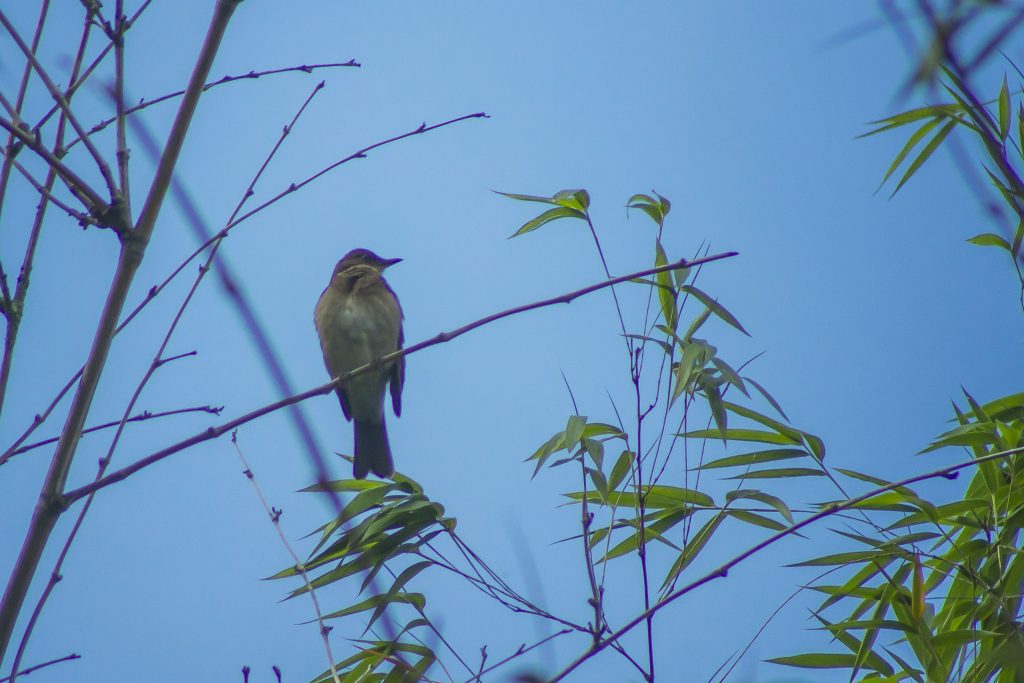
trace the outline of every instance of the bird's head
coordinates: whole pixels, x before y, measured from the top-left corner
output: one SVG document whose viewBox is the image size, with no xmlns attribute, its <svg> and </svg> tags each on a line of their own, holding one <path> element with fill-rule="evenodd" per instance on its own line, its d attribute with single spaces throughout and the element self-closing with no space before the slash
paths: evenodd
<svg viewBox="0 0 1024 683">
<path fill-rule="evenodd" d="M 401 258 L 386 259 L 379 256 L 370 250 L 362 248 L 358 248 L 350 251 L 339 261 L 337 270 L 343 270 L 353 266 L 360 265 L 369 266 L 377 270 L 383 270 L 401 261 Z"/>
<path fill-rule="evenodd" d="M 356 278 L 374 273 L 378 273 L 402 260 L 401 258 L 385 259 L 367 249 L 359 248 L 350 251 L 338 262 L 332 276 L 332 282 L 338 281 L 339 276 L 343 276 L 342 279 Z"/>
</svg>

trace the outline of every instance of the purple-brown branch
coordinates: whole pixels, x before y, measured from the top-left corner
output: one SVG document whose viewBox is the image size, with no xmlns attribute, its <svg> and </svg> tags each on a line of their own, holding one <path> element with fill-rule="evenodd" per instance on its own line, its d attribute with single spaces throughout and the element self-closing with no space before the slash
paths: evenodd
<svg viewBox="0 0 1024 683">
<path fill-rule="evenodd" d="M 960 470 L 976 466 L 988 462 L 1003 459 L 1012 455 L 1024 452 L 1024 446 L 994 453 L 922 474 L 912 476 L 877 488 L 856 497 L 830 504 L 814 514 L 772 535 L 698 579 L 670 593 L 653 606 L 635 617 L 622 627 L 589 649 L 550 680 L 549 683 L 557 683 L 583 663 L 645 621 L 652 615 L 680 597 L 716 579 L 726 577 L 732 568 L 769 546 L 784 538 L 794 535 L 801 529 L 820 520 L 856 506 L 880 494 L 929 479 L 948 478 Z"/>
<path fill-rule="evenodd" d="M 216 427 L 212 427 L 146 457 L 101 479 L 68 492 L 60 498 L 60 505 L 67 506 L 100 489 L 120 481 L 137 472 L 191 446 L 216 438 L 258 418 L 315 396 L 327 394 L 354 378 L 377 367 L 429 347 L 448 342 L 473 330 L 501 319 L 529 311 L 562 303 L 569 303 L 579 297 L 610 286 L 665 271 L 677 269 L 720 260 L 736 256 L 739 252 L 726 252 L 691 261 L 682 260 L 678 262 L 610 279 L 558 296 L 498 312 L 448 332 L 443 332 L 431 338 L 384 356 L 319 386 L 271 403 Z"/>
</svg>

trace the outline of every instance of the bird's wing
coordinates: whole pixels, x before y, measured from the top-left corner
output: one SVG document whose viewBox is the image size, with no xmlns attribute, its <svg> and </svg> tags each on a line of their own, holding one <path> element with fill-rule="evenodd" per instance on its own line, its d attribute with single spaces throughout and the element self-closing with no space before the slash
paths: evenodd
<svg viewBox="0 0 1024 683">
<path fill-rule="evenodd" d="M 391 370 L 390 387 L 393 409 L 396 416 L 401 416 L 401 394 L 404 382 L 405 372 L 405 358 L 403 355 L 393 366 Z M 404 330 L 400 324 L 397 349 L 402 349 L 404 342 Z"/>
</svg>

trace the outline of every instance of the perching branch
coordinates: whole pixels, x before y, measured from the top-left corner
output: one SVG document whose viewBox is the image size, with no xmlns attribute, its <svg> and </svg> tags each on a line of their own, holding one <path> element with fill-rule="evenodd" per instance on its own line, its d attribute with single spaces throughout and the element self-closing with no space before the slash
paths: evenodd
<svg viewBox="0 0 1024 683">
<path fill-rule="evenodd" d="M 473 330 L 501 319 L 529 311 L 563 303 L 569 303 L 577 298 L 613 285 L 665 271 L 689 267 L 736 256 L 739 252 L 727 252 L 691 261 L 684 260 L 610 279 L 558 296 L 498 312 L 448 332 L 443 332 L 431 338 L 384 356 L 338 377 L 327 383 L 266 405 L 216 427 L 212 427 L 150 455 L 97 481 L 68 492 L 56 502 L 64 508 L 95 491 L 125 479 L 133 474 L 194 445 L 216 438 L 260 417 L 315 396 L 327 394 L 358 376 L 389 362 L 429 347 L 448 342 Z"/>
<path fill-rule="evenodd" d="M 433 131 L 468 119 L 486 117 L 483 112 L 459 117 L 428 126 L 422 125 L 411 131 L 369 145 L 320 170 L 298 183 L 293 183 L 287 188 L 259 206 L 238 218 L 234 218 L 241 204 L 236 209 L 226 226 L 200 245 L 157 285 L 150 288 L 143 299 L 120 323 L 114 332 L 116 336 L 151 302 L 195 259 L 206 250 L 222 239 L 238 225 L 281 199 L 325 174 L 326 172 L 355 159 L 364 158 L 369 151 L 391 143 L 423 133 Z M 81 368 L 62 388 L 50 403 L 0 457 L 0 463 L 27 440 L 30 435 L 46 420 L 60 401 L 81 377 Z M 242 201 L 250 195 L 251 186 Z"/>
</svg>

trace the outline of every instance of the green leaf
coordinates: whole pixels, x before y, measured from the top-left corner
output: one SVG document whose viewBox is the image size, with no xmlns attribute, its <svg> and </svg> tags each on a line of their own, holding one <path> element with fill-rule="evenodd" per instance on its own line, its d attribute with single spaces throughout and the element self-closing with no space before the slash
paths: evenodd
<svg viewBox="0 0 1024 683">
<path fill-rule="evenodd" d="M 635 453 L 628 450 L 623 450 L 613 467 L 609 480 L 609 490 L 616 490 L 629 473 L 635 460 Z"/>
<path fill-rule="evenodd" d="M 680 289 L 687 292 L 699 300 L 717 316 L 730 325 L 734 327 L 748 336 L 750 336 L 736 318 L 719 303 L 701 290 L 691 285 L 683 285 Z"/>
<path fill-rule="evenodd" d="M 627 208 L 639 209 L 643 211 L 660 227 L 664 225 L 664 220 L 670 209 L 671 205 L 668 200 L 654 192 L 658 198 L 657 200 L 650 196 L 645 194 L 634 194 L 627 202 Z"/>
<path fill-rule="evenodd" d="M 942 118 L 936 118 L 925 123 L 914 132 L 897 155 L 886 172 L 879 186 L 879 190 L 902 163 L 908 154 L 921 140 L 926 135 L 942 121 Z"/>
<path fill-rule="evenodd" d="M 933 137 L 910 165 L 901 178 L 891 196 L 894 196 L 899 190 L 913 175 L 920 167 L 934 152 L 958 123 L 959 119 L 954 118 L 944 126 Z"/>
<path fill-rule="evenodd" d="M 759 479 L 778 478 L 790 478 L 810 476 L 824 476 L 824 473 L 819 470 L 807 468 L 778 468 L 780 469 L 750 471 L 743 474 L 725 478 L 729 480 Z"/>
<path fill-rule="evenodd" d="M 566 447 L 574 449 L 583 436 L 587 420 L 586 416 L 573 415 L 568 419 L 565 431 L 565 441 Z"/>
<path fill-rule="evenodd" d="M 829 669 L 852 668 L 856 661 L 856 656 L 852 654 L 811 653 L 768 659 L 764 661 L 771 663 L 801 668 L 818 669 Z"/>
<path fill-rule="evenodd" d="M 794 519 L 788 506 L 779 498 L 761 491 L 752 489 L 739 489 L 726 494 L 726 500 L 730 502 L 739 499 L 749 499 L 758 501 L 769 505 L 775 508 L 787 521 L 790 525 L 794 524 Z"/>
<path fill-rule="evenodd" d="M 710 382 L 705 382 L 703 385 L 703 390 L 709 404 L 715 424 L 722 436 L 723 443 L 727 443 L 728 432 L 727 423 L 727 413 L 724 407 L 720 390 L 717 384 Z"/>
<path fill-rule="evenodd" d="M 709 318 L 711 314 L 711 310 L 709 308 L 705 307 L 693 320 L 682 338 L 682 341 L 689 342 L 694 334 L 698 331 Z"/>
<path fill-rule="evenodd" d="M 521 201 L 534 202 L 556 205 L 556 203 L 552 198 L 539 196 L 521 194 L 509 193 L 498 191 L 493 191 L 496 193 L 509 198 Z"/>
<path fill-rule="evenodd" d="M 676 308 L 676 293 L 672 285 L 671 276 L 668 271 L 663 271 L 656 274 L 656 279 L 659 285 L 658 292 L 662 315 L 666 325 L 674 332 L 678 324 Z M 655 267 L 660 267 L 668 264 L 667 255 L 659 239 L 656 241 Z"/>
<path fill-rule="evenodd" d="M 799 443 L 803 440 L 805 433 L 801 431 L 772 418 L 770 418 L 750 408 L 730 402 L 724 402 L 725 407 L 731 412 L 759 423 L 790 439 L 794 443 Z"/>
<path fill-rule="evenodd" d="M 324 615 L 323 619 L 332 619 L 347 616 L 375 608 L 382 604 L 411 604 L 421 609 L 425 606 L 426 600 L 422 594 L 418 593 L 399 593 L 394 595 L 382 594 L 371 597 L 354 605 L 348 607 L 341 610 Z"/>
<path fill-rule="evenodd" d="M 732 385 L 737 387 L 741 392 L 749 398 L 749 394 L 741 377 L 726 361 L 717 356 L 712 359 L 713 364 L 719 369 L 722 374 Z"/>
<path fill-rule="evenodd" d="M 718 429 L 693 430 L 675 435 L 686 438 L 700 438 L 755 442 L 782 445 L 801 445 L 800 441 L 794 440 L 782 434 L 760 430 L 731 428 L 724 436 Z"/>
<path fill-rule="evenodd" d="M 1008 241 L 1001 236 L 993 233 L 981 233 L 970 238 L 966 241 L 973 244 L 983 246 L 994 246 L 1002 248 L 1012 253 L 1011 247 Z"/>
<path fill-rule="evenodd" d="M 1000 138 L 1005 141 L 1008 135 L 1011 121 L 1010 108 L 1010 100 L 1007 80 L 1005 76 L 999 95 L 998 102 L 998 117 Z"/>
<path fill-rule="evenodd" d="M 809 453 L 800 449 L 784 448 L 782 449 L 772 449 L 725 457 L 707 462 L 696 469 L 704 470 L 728 467 L 749 466 L 775 461 L 805 457 L 810 457 Z"/>
<path fill-rule="evenodd" d="M 586 189 L 570 189 L 557 192 L 552 199 L 555 204 L 582 212 L 586 212 L 590 204 L 590 196 Z"/>
<path fill-rule="evenodd" d="M 881 553 L 875 550 L 870 550 L 866 551 L 857 551 L 838 553 L 808 560 L 802 562 L 786 565 L 790 567 L 813 566 L 843 566 L 861 563 L 867 561 L 885 558 L 891 555 L 891 553 Z"/>
<path fill-rule="evenodd" d="M 775 531 L 780 531 L 785 530 L 787 526 L 775 520 L 760 514 L 752 512 L 748 510 L 736 509 L 728 510 L 729 515 L 743 522 Z"/>
<path fill-rule="evenodd" d="M 788 421 L 789 419 L 783 410 L 780 405 L 764 387 L 750 377 L 744 377 L 745 381 L 755 387 L 758 391 L 783 418 Z"/>
<path fill-rule="evenodd" d="M 587 452 L 598 469 L 599 470 L 603 468 L 604 446 L 602 442 L 585 436 L 582 440 L 583 448 Z"/>
<path fill-rule="evenodd" d="M 861 135 L 860 138 L 871 136 L 890 129 L 903 126 L 921 120 L 933 118 L 947 118 L 964 110 L 958 104 L 949 103 L 937 105 L 930 105 L 914 109 L 883 119 L 869 122 L 873 125 L 881 125 L 880 128 Z"/>
<path fill-rule="evenodd" d="M 549 222 L 563 218 L 574 218 L 583 219 L 586 217 L 584 213 L 576 209 L 561 206 L 546 211 L 533 219 L 522 225 L 511 237 L 515 237 L 530 232 L 539 228 Z"/>
<path fill-rule="evenodd" d="M 663 590 L 672 583 L 699 554 L 711 539 L 716 530 L 726 518 L 726 512 L 719 512 L 700 529 L 686 545 L 683 550 L 670 568 L 660 588 Z"/>
</svg>

